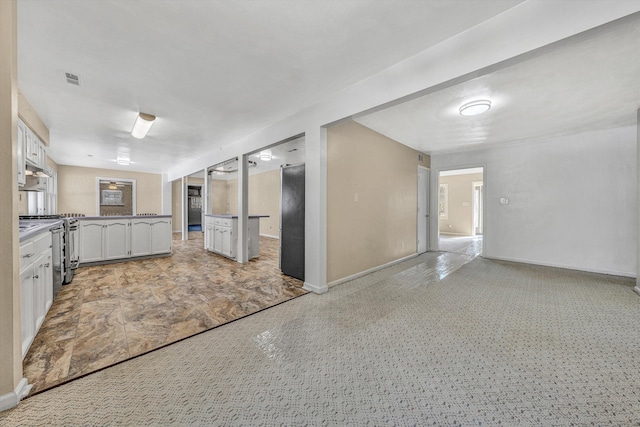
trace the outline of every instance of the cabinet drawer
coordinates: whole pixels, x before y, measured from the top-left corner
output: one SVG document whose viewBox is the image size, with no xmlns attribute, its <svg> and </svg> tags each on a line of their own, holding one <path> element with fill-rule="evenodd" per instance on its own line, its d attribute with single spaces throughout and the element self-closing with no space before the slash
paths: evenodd
<svg viewBox="0 0 640 427">
<path fill-rule="evenodd" d="M 21 270 L 32 261 L 34 260 L 35 250 L 33 241 L 29 241 L 20 245 L 19 253 L 20 257 L 20 266 Z"/>
<path fill-rule="evenodd" d="M 40 235 L 33 240 L 34 247 L 34 251 L 36 254 L 40 254 L 50 248 L 52 243 L 51 237 L 51 233 L 47 232 Z"/>
<path fill-rule="evenodd" d="M 215 218 L 214 220 L 214 224 L 216 225 L 230 227 L 232 226 L 232 221 L 234 221 L 230 218 Z"/>
</svg>

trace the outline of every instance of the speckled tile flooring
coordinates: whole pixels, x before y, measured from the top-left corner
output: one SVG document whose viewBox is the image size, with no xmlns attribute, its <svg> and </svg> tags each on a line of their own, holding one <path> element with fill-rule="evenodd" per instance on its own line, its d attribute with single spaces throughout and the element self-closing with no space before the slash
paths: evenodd
<svg viewBox="0 0 640 427">
<path fill-rule="evenodd" d="M 304 294 L 301 281 L 281 274 L 278 268 L 278 240 L 262 237 L 260 257 L 243 265 L 204 250 L 202 232 L 190 232 L 188 241 L 178 240 L 179 235 L 174 235 L 173 256 L 79 268 L 71 284 L 63 286 L 23 362 L 24 375 L 33 386 L 31 394 L 146 352 Z"/>
<path fill-rule="evenodd" d="M 335 287 L 320 296 L 311 293 L 28 398 L 13 410 L 0 413 L 2 427 L 47 425 L 56 426 L 254 426 L 640 426 L 640 366 L 637 359 L 640 346 L 640 298 L 633 290 L 635 279 L 476 258 L 470 261 L 464 254 L 431 252 Z"/>
</svg>

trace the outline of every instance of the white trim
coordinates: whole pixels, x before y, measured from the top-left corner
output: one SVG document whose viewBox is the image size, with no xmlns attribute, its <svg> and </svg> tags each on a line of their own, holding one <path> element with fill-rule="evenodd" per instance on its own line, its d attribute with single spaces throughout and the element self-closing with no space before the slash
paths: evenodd
<svg viewBox="0 0 640 427">
<path fill-rule="evenodd" d="M 22 378 L 14 391 L 5 394 L 0 396 L 0 412 L 16 407 L 22 399 L 26 397 L 29 393 L 33 385 L 28 384 L 28 380 L 26 378 Z"/>
<path fill-rule="evenodd" d="M 328 290 L 328 286 L 321 287 L 319 286 L 314 285 L 308 282 L 304 282 L 303 289 L 317 294 L 322 294 L 327 292 Z"/>
<path fill-rule="evenodd" d="M 279 240 L 279 237 L 280 236 L 267 234 L 261 233 L 258 235 L 265 237 L 277 239 Z"/>
<path fill-rule="evenodd" d="M 635 292 L 639 294 L 640 294 L 640 286 L 635 286 L 634 289 Z"/>
<path fill-rule="evenodd" d="M 100 181 L 115 181 L 128 182 L 132 183 L 132 214 L 134 217 L 137 213 L 137 194 L 136 179 L 132 178 L 125 178 L 103 177 L 96 177 L 96 216 L 100 216 L 100 203 L 101 199 L 100 186 Z"/>
<path fill-rule="evenodd" d="M 441 232 L 439 233 L 440 235 L 453 236 L 472 237 L 474 236 L 465 233 L 447 232 Z"/>
<path fill-rule="evenodd" d="M 390 267 L 394 265 L 411 259 L 416 257 L 420 255 L 416 253 L 396 260 L 355 274 L 336 280 L 327 284 L 329 288 L 349 281 L 354 280 L 367 275 L 386 268 Z"/>
<path fill-rule="evenodd" d="M 515 262 L 519 263 L 565 269 L 570 270 L 587 272 L 632 278 L 636 278 L 636 272 L 623 272 L 599 269 L 595 269 L 564 265 L 562 264 L 550 263 L 505 257 L 489 256 L 484 255 L 481 257 L 488 259 L 511 262 Z"/>
</svg>

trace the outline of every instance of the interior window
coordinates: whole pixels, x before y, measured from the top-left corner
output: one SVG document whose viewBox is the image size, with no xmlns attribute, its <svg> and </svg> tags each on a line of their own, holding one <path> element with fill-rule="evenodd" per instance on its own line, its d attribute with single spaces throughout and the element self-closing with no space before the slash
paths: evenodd
<svg viewBox="0 0 640 427">
<path fill-rule="evenodd" d="M 99 201 L 99 216 L 135 215 L 135 180 L 127 179 L 100 179 L 98 195 Z"/>
</svg>

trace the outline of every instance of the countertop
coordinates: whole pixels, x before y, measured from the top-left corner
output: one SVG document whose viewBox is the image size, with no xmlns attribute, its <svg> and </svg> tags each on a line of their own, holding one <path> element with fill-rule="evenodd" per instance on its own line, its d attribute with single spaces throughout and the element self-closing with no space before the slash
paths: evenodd
<svg viewBox="0 0 640 427">
<path fill-rule="evenodd" d="M 19 223 L 21 227 L 26 226 L 30 226 L 30 227 L 19 232 L 19 238 L 20 242 L 21 242 L 37 235 L 43 232 L 48 231 L 62 224 L 64 220 L 62 219 L 37 219 L 35 220 L 20 220 Z"/>
<path fill-rule="evenodd" d="M 205 214 L 206 217 L 223 218 L 227 219 L 238 218 L 238 215 L 232 214 Z M 271 217 L 268 215 L 248 215 L 248 218 L 266 218 Z"/>
<path fill-rule="evenodd" d="M 156 218 L 171 218 L 173 215 L 116 215 L 112 216 L 96 216 L 88 217 L 90 216 L 82 217 L 76 217 L 76 219 L 81 220 L 99 220 L 122 219 L 138 219 L 151 218 L 149 219 Z"/>
</svg>

